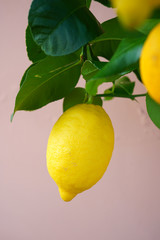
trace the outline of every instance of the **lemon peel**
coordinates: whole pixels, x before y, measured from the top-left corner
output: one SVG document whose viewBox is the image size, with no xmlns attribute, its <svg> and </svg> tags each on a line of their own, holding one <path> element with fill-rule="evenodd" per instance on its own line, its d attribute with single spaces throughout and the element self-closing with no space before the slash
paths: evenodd
<svg viewBox="0 0 160 240">
<path fill-rule="evenodd" d="M 160 24 L 157 25 L 152 29 L 147 38 L 145 42 L 141 53 L 140 62 L 140 70 L 142 81 L 152 99 L 153 99 L 158 103 L 160 104 Z"/>
<path fill-rule="evenodd" d="M 109 163 L 112 153 L 114 145 L 114 130 L 110 118 L 101 106 L 90 104 L 79 104 L 65 111 L 58 120 L 53 127 L 48 140 L 47 151 L 47 166 L 49 174 L 54 180 L 58 186 L 61 198 L 65 201 L 70 201 L 78 194 L 90 188 L 101 179 Z"/>
<path fill-rule="evenodd" d="M 112 0 L 112 3 L 113 7 L 117 9 L 117 14 L 121 21 L 124 26 L 125 26 L 132 29 L 133 28 L 135 28 L 141 25 L 145 20 L 146 19 L 150 17 L 152 13 L 155 8 L 160 6 L 160 0 Z"/>
</svg>

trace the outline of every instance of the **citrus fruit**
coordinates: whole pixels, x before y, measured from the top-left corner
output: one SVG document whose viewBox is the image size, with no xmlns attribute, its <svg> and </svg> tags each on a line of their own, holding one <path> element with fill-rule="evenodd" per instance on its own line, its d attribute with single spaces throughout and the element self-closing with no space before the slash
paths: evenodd
<svg viewBox="0 0 160 240">
<path fill-rule="evenodd" d="M 160 0 L 112 0 L 113 7 L 117 8 L 117 13 L 122 23 L 126 26 L 130 28 L 134 28 L 137 27 L 143 23 L 145 19 L 147 19 L 152 13 L 154 9 L 160 5 Z"/>
<path fill-rule="evenodd" d="M 78 104 L 64 112 L 53 127 L 48 140 L 47 153 L 47 167 L 50 175 L 54 180 L 58 186 L 61 198 L 65 201 L 70 201 L 79 193 L 90 188 L 100 180 L 107 168 L 111 157 L 114 145 L 114 130 L 110 118 L 101 106 L 90 104 Z"/>
<path fill-rule="evenodd" d="M 160 24 L 157 25 L 152 29 L 147 38 L 145 42 L 141 53 L 140 62 L 140 70 L 142 81 L 147 90 L 149 95 L 158 103 L 160 104 Z"/>
</svg>

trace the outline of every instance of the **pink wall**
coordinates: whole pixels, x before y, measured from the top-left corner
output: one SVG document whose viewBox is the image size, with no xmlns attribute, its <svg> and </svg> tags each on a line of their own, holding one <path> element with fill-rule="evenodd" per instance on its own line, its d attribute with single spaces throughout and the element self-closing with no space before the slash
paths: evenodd
<svg viewBox="0 0 160 240">
<path fill-rule="evenodd" d="M 24 71 L 30 63 L 27 59 L 25 48 L 24 36 L 27 23 L 27 13 L 32 0 L 1 0 L 0 16 L 1 36 L 0 40 L 1 64 L 0 76 L 1 80 L 0 97 L 0 138 L 1 149 L 0 154 L 0 193 L 0 240 L 61 240 L 65 239 L 76 240 L 87 239 L 98 240 L 160 240 L 160 132 L 148 118 L 143 98 L 137 103 L 129 100 L 117 99 L 104 103 L 104 107 L 110 116 L 114 126 L 116 138 L 114 153 L 106 174 L 93 188 L 77 196 L 73 201 L 66 203 L 61 200 L 56 185 L 47 173 L 45 156 L 48 136 L 53 125 L 62 112 L 62 101 L 50 104 L 44 108 L 31 113 L 27 112 L 18 112 L 11 125 L 10 116 L 13 110 L 15 97 L 18 90 L 18 85 Z M 102 8 L 95 2 L 91 9 L 96 12 L 97 18 L 101 21 L 114 15 L 109 10 Z M 134 92 L 138 93 L 146 91 L 139 82 Z"/>
</svg>

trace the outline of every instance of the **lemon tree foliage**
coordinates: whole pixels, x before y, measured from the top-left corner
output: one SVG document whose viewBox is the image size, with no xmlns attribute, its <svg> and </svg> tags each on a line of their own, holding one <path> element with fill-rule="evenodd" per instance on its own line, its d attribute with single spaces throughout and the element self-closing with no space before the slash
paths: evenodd
<svg viewBox="0 0 160 240">
<path fill-rule="evenodd" d="M 129 4 L 133 1 L 119 0 L 37 0 L 33 0 L 28 15 L 28 26 L 26 26 L 26 46 L 28 57 L 32 63 L 25 72 L 20 82 L 20 87 L 15 100 L 14 115 L 16 111 L 23 110 L 31 111 L 42 107 L 51 102 L 63 99 L 63 110 L 65 111 L 76 104 L 87 103 L 92 103 L 102 105 L 102 100 L 107 100 L 116 97 L 124 97 L 133 100 L 147 94 L 134 94 L 134 89 L 135 83 L 128 79 L 125 75 L 129 73 L 134 72 L 143 85 L 142 75 L 139 65 L 139 61 L 144 44 L 151 31 L 160 21 L 159 1 L 157 0 L 153 7 L 151 6 L 155 1 L 146 0 L 150 5 L 152 10 L 150 14 L 141 14 L 141 16 L 148 16 L 148 19 L 138 19 L 134 22 L 135 16 L 132 16 L 133 10 L 131 5 L 125 5 L 130 13 L 130 15 L 122 9 L 123 4 Z M 117 4 L 120 10 L 117 10 L 118 17 L 110 19 L 100 23 L 90 10 L 90 7 L 94 1 L 110 9 Z M 160 127 L 159 118 L 160 104 L 154 102 L 152 98 L 147 95 L 146 100 L 148 113 L 155 126 Z M 98 87 L 105 82 L 111 82 L 113 86 L 103 92 L 98 92 Z M 76 86 L 81 76 L 84 80 L 84 88 L 77 88 Z M 134 1 L 134 8 L 138 3 L 140 1 Z M 138 9 L 143 13 L 143 9 Z M 151 78 L 151 86 L 153 80 Z"/>
<path fill-rule="evenodd" d="M 70 108 L 78 104 L 80 104 L 87 103 L 89 99 L 89 95 L 88 94 L 84 88 L 76 87 L 78 88 L 74 88 L 70 93 L 70 94 L 65 97 L 63 103 L 63 111 L 65 111 Z M 103 103 L 101 98 L 97 96 L 96 96 L 92 98 L 92 102 L 94 105 L 98 105 L 102 106 Z"/>
<path fill-rule="evenodd" d="M 156 102 L 147 94 L 146 97 L 146 103 L 147 111 L 151 119 L 158 128 L 160 129 L 160 105 Z"/>
<path fill-rule="evenodd" d="M 106 62 L 102 62 L 91 60 L 93 61 L 89 60 L 86 60 L 83 65 L 81 69 L 81 72 L 83 77 L 86 81 L 86 82 L 90 79 L 98 72 L 106 65 Z"/>
<path fill-rule="evenodd" d="M 86 0 L 86 5 L 89 9 L 92 1 L 93 0 Z"/>
<path fill-rule="evenodd" d="M 142 37 L 138 38 L 131 38 L 123 39 L 119 45 L 115 53 L 109 62 L 105 64 L 105 66 L 90 79 L 86 84 L 86 88 L 89 93 L 93 95 L 96 95 L 98 86 L 104 82 L 113 82 L 117 79 L 126 74 L 133 71 L 134 70 L 138 67 L 138 63 L 141 51 L 144 41 L 145 37 Z"/>
<path fill-rule="evenodd" d="M 153 19 L 149 19 L 145 20 L 144 24 L 139 27 L 138 30 L 139 31 L 146 35 L 148 35 L 153 28 L 160 22 L 160 15 L 158 16 L 159 18 L 156 17 L 156 15 Z"/>
<path fill-rule="evenodd" d="M 101 26 L 91 12 L 87 8 L 85 0 L 75 0 L 77 1 L 69 0 L 46 0 L 48 1 L 40 0 L 33 0 L 29 13 L 29 24 L 35 41 L 42 49 L 47 55 L 55 56 L 59 56 L 68 54 L 73 52 L 77 50 L 85 44 L 93 39 L 99 35 L 103 32 Z"/>
<path fill-rule="evenodd" d="M 104 6 L 111 7 L 111 1 L 109 0 L 94 0 L 96 1 L 104 5 Z"/>
<path fill-rule="evenodd" d="M 118 46 L 122 39 L 139 38 L 144 36 L 143 32 L 138 31 L 135 29 L 132 31 L 131 31 L 127 29 L 119 22 L 118 18 L 113 18 L 106 21 L 103 24 L 102 22 L 102 27 L 104 31 L 105 32 L 92 41 L 92 50 L 95 55 L 104 57 L 105 58 L 109 60 L 113 55 Z"/>
<path fill-rule="evenodd" d="M 78 81 L 80 74 L 81 63 L 77 56 L 73 54 L 64 57 L 58 56 L 60 57 L 53 57 L 49 56 L 45 58 L 36 64 L 33 64 L 27 71 L 23 77 L 20 87 L 20 89 L 17 95 L 16 99 L 14 113 L 18 110 L 34 110 L 44 106 L 50 102 L 55 101 L 64 97 L 74 88 Z"/>
<path fill-rule="evenodd" d="M 105 97 L 105 100 L 110 100 L 114 97 L 117 97 L 130 98 L 134 100 L 135 97 L 132 94 L 134 89 L 135 83 L 136 82 L 131 82 L 129 78 L 126 76 L 123 77 L 118 79 L 117 79 L 113 85 L 113 87 L 105 90 L 104 93 L 107 94 L 107 97 Z M 114 93 L 112 96 L 113 91 Z"/>
<path fill-rule="evenodd" d="M 26 31 L 26 48 L 29 60 L 33 62 L 36 62 L 46 57 L 47 55 L 42 51 L 41 47 L 36 44 L 34 40 L 29 26 L 27 26 Z"/>
</svg>

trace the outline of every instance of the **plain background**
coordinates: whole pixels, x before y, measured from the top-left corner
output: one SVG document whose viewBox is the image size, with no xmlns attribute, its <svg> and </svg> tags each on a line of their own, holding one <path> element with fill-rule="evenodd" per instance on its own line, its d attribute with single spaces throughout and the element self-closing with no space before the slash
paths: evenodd
<svg viewBox="0 0 160 240">
<path fill-rule="evenodd" d="M 25 70 L 29 65 L 25 49 L 25 29 L 27 25 L 27 16 L 31 0 L 0 0 L 0 27 L 1 31 L 0 46 L 0 67 L 0 80 L 1 84 L 0 91 L 0 185 L 0 240 L 59 240 L 66 239 L 75 240 L 87 239 L 98 240 L 140 240 L 160 240 L 160 132 L 152 123 L 147 114 L 144 99 L 138 99 L 138 102 L 129 100 L 117 99 L 104 103 L 104 107 L 112 120 L 114 126 L 116 139 L 113 155 L 107 171 L 101 180 L 92 188 L 79 195 L 69 203 L 62 202 L 56 185 L 49 175 L 46 168 L 46 147 L 49 134 L 53 125 L 62 113 L 62 101 L 52 103 L 41 109 L 33 112 L 17 112 L 14 119 L 10 124 L 10 116 L 13 110 L 15 98 L 19 88 L 19 83 Z M 92 9 L 100 22 L 114 16 L 114 12 L 94 2 Z M 143 86 L 137 81 L 135 93 L 145 92 Z M 100 87 L 100 92 L 105 89 L 106 85 Z M 83 79 L 79 84 L 84 86 Z M 132 81 L 137 80 L 132 75 Z"/>
</svg>

